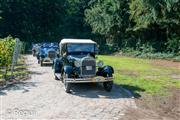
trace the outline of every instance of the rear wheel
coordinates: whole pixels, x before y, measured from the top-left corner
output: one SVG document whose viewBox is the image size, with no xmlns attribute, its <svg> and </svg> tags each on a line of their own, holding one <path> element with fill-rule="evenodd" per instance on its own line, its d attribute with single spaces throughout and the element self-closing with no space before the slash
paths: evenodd
<svg viewBox="0 0 180 120">
<path fill-rule="evenodd" d="M 103 83 L 104 89 L 108 92 L 110 92 L 112 89 L 113 85 L 113 81 L 108 81 L 110 82 L 105 82 Z M 104 77 L 112 77 L 112 74 L 108 74 Z"/>
<path fill-rule="evenodd" d="M 64 73 L 63 74 L 63 80 L 65 92 L 70 93 L 71 85 L 70 83 L 67 83 L 66 79 L 68 78 L 68 74 Z"/>
</svg>

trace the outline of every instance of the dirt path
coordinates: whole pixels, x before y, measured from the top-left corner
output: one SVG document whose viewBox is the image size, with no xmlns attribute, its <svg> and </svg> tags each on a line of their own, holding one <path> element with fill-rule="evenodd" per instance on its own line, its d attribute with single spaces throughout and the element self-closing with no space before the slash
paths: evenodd
<svg viewBox="0 0 180 120">
<path fill-rule="evenodd" d="M 54 80 L 53 72 L 51 67 L 41 67 L 37 64 L 37 60 L 30 55 L 26 56 L 29 69 L 32 73 L 31 78 L 26 81 L 0 91 L 1 102 L 0 107 L 0 119 L 17 119 L 15 118 L 22 119 L 69 119 L 90 119 L 90 120 L 94 119 L 98 120 L 103 119 L 119 119 L 124 117 L 124 114 L 128 108 L 136 108 L 135 100 L 132 97 L 127 90 L 122 89 L 120 86 L 114 86 L 114 89 L 109 93 L 104 91 L 103 87 L 101 85 L 89 84 L 83 84 L 77 85 L 73 87 L 73 93 L 69 94 L 65 93 L 63 88 L 63 84 L 59 81 Z"/>
</svg>

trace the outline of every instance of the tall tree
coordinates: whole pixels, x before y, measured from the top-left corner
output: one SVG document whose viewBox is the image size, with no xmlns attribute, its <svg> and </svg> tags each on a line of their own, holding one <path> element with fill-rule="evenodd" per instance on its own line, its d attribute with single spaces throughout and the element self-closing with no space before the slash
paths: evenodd
<svg viewBox="0 0 180 120">
<path fill-rule="evenodd" d="M 96 3 L 95 1 L 91 2 L 91 6 L 90 8 L 86 10 L 85 14 L 86 18 L 86 22 L 91 26 L 94 33 L 98 33 L 105 36 L 108 40 L 109 43 L 120 45 L 122 44 L 122 40 L 125 38 L 125 34 L 126 28 L 127 28 L 129 23 L 128 22 L 129 15 L 128 12 L 128 1 L 126 0 L 96 0 Z"/>
<path fill-rule="evenodd" d="M 0 9 L 2 12 L 1 11 L 0 15 L 2 19 L 0 23 L 0 31 L 2 34 L 2 36 L 6 36 L 10 34 L 13 36 L 21 38 L 21 40 L 39 40 L 56 39 L 61 36 L 61 29 L 60 29 L 64 22 L 65 10 L 65 0 L 14 0 L 0 0 Z"/>
<path fill-rule="evenodd" d="M 170 45 L 172 49 L 169 51 L 178 51 L 180 44 L 180 40 L 178 36 L 180 35 L 180 32 L 178 28 L 180 27 L 180 4 L 179 0 L 131 0 L 130 5 L 130 11 L 131 17 L 130 15 L 130 20 L 133 20 L 135 23 L 134 28 L 133 26 L 134 31 L 138 31 L 141 35 L 141 39 L 147 40 L 151 40 L 156 48 L 156 49 L 161 51 L 165 49 Z"/>
</svg>

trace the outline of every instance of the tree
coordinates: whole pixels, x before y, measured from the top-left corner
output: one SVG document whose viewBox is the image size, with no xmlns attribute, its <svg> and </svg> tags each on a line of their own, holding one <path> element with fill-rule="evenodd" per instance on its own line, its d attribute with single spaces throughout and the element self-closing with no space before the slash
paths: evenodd
<svg viewBox="0 0 180 120">
<path fill-rule="evenodd" d="M 95 33 L 98 33 L 105 36 L 108 40 L 109 43 L 117 44 L 119 47 L 122 43 L 122 41 L 125 37 L 126 28 L 127 28 L 129 23 L 128 22 L 129 15 L 128 12 L 128 1 L 126 0 L 98 0 L 95 2 L 91 2 L 91 7 L 85 11 L 86 22 L 92 27 L 92 31 Z"/>
<path fill-rule="evenodd" d="M 65 0 L 14 0 L 0 0 L 0 9 L 2 12 L 1 11 L 0 15 L 2 19 L 0 23 L 0 33 L 2 34 L 2 38 L 10 34 L 11 35 L 15 37 L 19 37 L 21 40 L 28 41 L 34 41 L 39 40 L 37 41 L 53 40 L 61 37 L 62 35 L 61 28 L 65 22 L 64 19 L 65 15 Z"/>
<path fill-rule="evenodd" d="M 130 20 L 132 20 L 136 23 L 135 24 L 132 29 L 137 32 L 140 33 L 140 39 L 145 42 L 150 41 L 154 44 L 154 46 L 158 51 L 162 51 L 166 49 L 167 49 L 168 44 L 171 43 L 178 43 L 179 46 L 180 45 L 178 37 L 175 37 L 178 39 L 171 39 L 171 37 L 179 36 L 180 35 L 180 31 L 178 29 L 180 26 L 180 15 L 179 17 L 180 11 L 180 4 L 179 0 L 131 0 L 130 5 Z M 170 42 L 171 40 L 175 40 L 177 42 Z M 172 50 L 178 52 L 178 49 L 174 50 L 174 49 Z M 173 44 L 176 46 L 178 44 Z M 173 49 L 172 45 L 171 46 Z"/>
</svg>

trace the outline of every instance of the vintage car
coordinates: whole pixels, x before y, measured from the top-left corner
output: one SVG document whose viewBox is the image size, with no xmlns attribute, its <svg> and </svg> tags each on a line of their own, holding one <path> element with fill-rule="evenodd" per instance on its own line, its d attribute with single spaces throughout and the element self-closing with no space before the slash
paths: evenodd
<svg viewBox="0 0 180 120">
<path fill-rule="evenodd" d="M 34 57 L 37 56 L 39 50 L 41 45 L 39 44 L 41 43 L 36 43 L 38 44 L 32 44 L 32 54 Z"/>
<path fill-rule="evenodd" d="M 71 88 L 72 84 L 77 83 L 103 83 L 104 89 L 107 91 L 111 91 L 113 84 L 113 75 L 114 71 L 112 67 L 108 65 L 104 65 L 103 61 L 96 61 L 97 57 L 95 56 L 97 52 L 97 45 L 94 41 L 86 39 L 62 39 L 59 45 L 60 49 L 60 57 L 55 59 L 54 64 L 54 72 L 55 78 L 63 81 L 65 90 L 68 94 L 71 90 Z"/>
<path fill-rule="evenodd" d="M 53 61 L 57 55 L 58 53 L 59 55 L 59 50 L 58 46 L 53 46 L 55 45 L 51 46 L 47 45 L 42 45 L 39 51 L 38 58 L 37 56 L 38 62 L 38 64 L 39 62 L 42 67 L 44 64 L 52 64 L 53 62 Z"/>
</svg>

